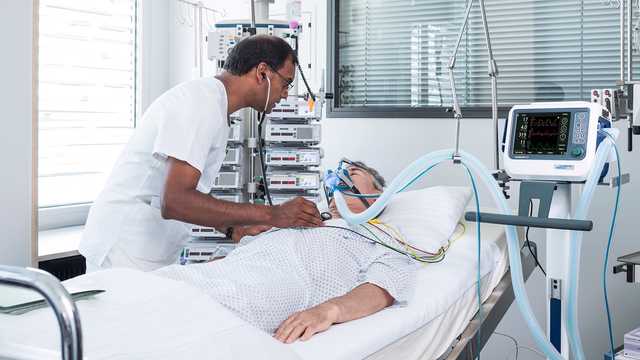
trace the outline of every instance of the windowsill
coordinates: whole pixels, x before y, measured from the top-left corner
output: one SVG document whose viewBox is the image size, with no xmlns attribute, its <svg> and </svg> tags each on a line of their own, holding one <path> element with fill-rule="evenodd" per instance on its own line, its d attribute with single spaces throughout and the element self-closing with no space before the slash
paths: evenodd
<svg viewBox="0 0 640 360">
<path fill-rule="evenodd" d="M 56 229 L 39 231 L 38 236 L 38 261 L 43 261 L 67 257 L 79 255 L 78 248 L 81 239 L 84 226 L 72 226 Z"/>
</svg>

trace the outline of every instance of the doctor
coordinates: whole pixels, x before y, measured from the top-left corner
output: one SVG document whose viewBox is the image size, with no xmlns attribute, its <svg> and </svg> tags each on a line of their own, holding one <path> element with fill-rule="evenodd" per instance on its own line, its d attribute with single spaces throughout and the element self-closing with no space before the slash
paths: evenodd
<svg viewBox="0 0 640 360">
<path fill-rule="evenodd" d="M 230 123 L 229 114 L 246 107 L 268 113 L 280 99 L 286 98 L 295 74 L 296 55 L 287 42 L 280 38 L 271 36 L 253 36 L 238 43 L 231 51 L 225 64 L 225 70 L 218 76 L 188 81 L 169 90 L 150 105 L 133 135 L 114 167 L 103 190 L 91 207 L 79 249 L 80 253 L 86 258 L 88 271 L 113 267 L 127 267 L 150 271 L 176 262 L 181 248 L 189 238 L 189 224 L 208 226 L 227 232 L 232 228 L 247 234 L 256 234 L 270 227 L 313 227 L 323 225 L 315 204 L 302 198 L 297 198 L 281 205 L 272 207 L 250 204 L 238 204 L 216 199 L 208 195 L 225 155 Z"/>
</svg>

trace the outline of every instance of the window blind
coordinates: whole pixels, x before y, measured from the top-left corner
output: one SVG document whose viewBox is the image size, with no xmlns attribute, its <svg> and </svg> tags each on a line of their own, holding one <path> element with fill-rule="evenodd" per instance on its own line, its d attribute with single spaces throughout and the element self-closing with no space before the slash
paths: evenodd
<svg viewBox="0 0 640 360">
<path fill-rule="evenodd" d="M 462 0 L 339 0 L 338 4 L 336 77 L 338 107 L 450 107 L 452 102 L 447 68 L 464 15 L 467 2 Z M 602 0 L 570 0 L 564 1 L 542 0 L 485 0 L 486 10 L 493 51 L 499 69 L 498 84 L 499 106 L 537 101 L 588 100 L 590 88 L 614 87 L 619 77 L 619 10 Z M 487 61 L 488 57 L 478 1 L 475 0 L 468 26 L 459 49 L 455 68 L 456 88 L 461 106 L 489 106 L 491 95 Z M 634 59 L 634 74 L 638 64 Z"/>
<path fill-rule="evenodd" d="M 40 208 L 92 202 L 103 187 L 105 179 L 132 132 L 135 125 L 135 96 L 136 0 L 40 0 L 39 17 L 39 45 L 38 104 L 39 108 L 38 159 L 38 199 Z"/>
</svg>

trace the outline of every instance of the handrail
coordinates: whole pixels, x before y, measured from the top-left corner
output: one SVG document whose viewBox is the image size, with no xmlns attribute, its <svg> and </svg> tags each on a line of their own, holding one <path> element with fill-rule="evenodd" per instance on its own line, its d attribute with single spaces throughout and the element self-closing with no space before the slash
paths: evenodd
<svg viewBox="0 0 640 360">
<path fill-rule="evenodd" d="M 0 284 L 9 284 L 24 288 L 32 289 L 41 294 L 54 311 L 60 328 L 62 357 L 63 360 L 82 360 L 82 337 L 80 320 L 78 311 L 70 295 L 57 279 L 49 273 L 37 269 L 0 265 Z"/>
<path fill-rule="evenodd" d="M 593 228 L 593 222 L 589 220 L 580 220 L 557 218 L 546 218 L 526 216 L 509 215 L 489 213 L 484 212 L 478 213 L 471 211 L 465 213 L 465 220 L 472 222 L 476 222 L 480 217 L 480 222 L 504 225 L 523 226 L 530 227 L 554 229 L 564 230 L 585 231 L 591 231 Z"/>
</svg>

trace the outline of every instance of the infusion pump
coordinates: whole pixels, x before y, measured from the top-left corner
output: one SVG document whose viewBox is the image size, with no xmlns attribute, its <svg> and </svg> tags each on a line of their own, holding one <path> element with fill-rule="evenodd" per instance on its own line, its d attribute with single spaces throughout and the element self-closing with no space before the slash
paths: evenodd
<svg viewBox="0 0 640 360">
<path fill-rule="evenodd" d="M 598 134 L 599 129 L 611 126 L 609 112 L 599 104 L 587 102 L 545 102 L 526 105 L 516 105 L 510 110 L 504 138 L 504 168 L 511 178 L 519 180 L 585 181 L 595 159 L 597 145 L 605 135 Z"/>
</svg>

